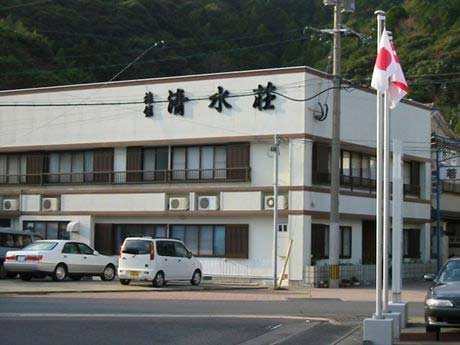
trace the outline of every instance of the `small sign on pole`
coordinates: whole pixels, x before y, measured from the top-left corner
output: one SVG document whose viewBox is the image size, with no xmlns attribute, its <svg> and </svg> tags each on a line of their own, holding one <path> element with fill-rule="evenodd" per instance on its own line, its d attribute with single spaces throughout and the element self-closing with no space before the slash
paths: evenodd
<svg viewBox="0 0 460 345">
<path fill-rule="evenodd" d="M 443 167 L 440 167 L 440 180 L 456 180 L 460 179 L 460 166 L 447 166 Z"/>
</svg>

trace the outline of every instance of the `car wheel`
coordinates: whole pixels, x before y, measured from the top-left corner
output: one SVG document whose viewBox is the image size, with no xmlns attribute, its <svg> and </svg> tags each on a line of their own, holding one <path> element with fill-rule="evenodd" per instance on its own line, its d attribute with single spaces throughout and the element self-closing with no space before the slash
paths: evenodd
<svg viewBox="0 0 460 345">
<path fill-rule="evenodd" d="M 66 278 L 67 274 L 67 267 L 63 264 L 58 264 L 55 269 L 53 273 L 52 277 L 54 281 L 62 281 Z"/>
<path fill-rule="evenodd" d="M 32 278 L 32 274 L 28 273 L 22 273 L 21 272 L 20 277 L 23 281 L 30 281 Z"/>
<path fill-rule="evenodd" d="M 426 329 L 426 333 L 436 333 L 436 340 L 440 340 L 440 327 L 434 326 L 428 326 L 427 324 Z"/>
<path fill-rule="evenodd" d="M 193 274 L 192 279 L 190 281 L 192 285 L 197 286 L 201 283 L 201 271 L 199 270 L 195 270 Z"/>
<path fill-rule="evenodd" d="M 165 282 L 165 280 L 164 273 L 160 271 L 160 272 L 157 273 L 153 281 L 152 280 L 152 285 L 155 287 L 160 287 L 164 286 Z"/>
<path fill-rule="evenodd" d="M 5 279 L 7 277 L 7 273 L 6 269 L 5 269 L 3 264 L 1 265 L 0 266 L 0 279 Z"/>
<path fill-rule="evenodd" d="M 83 278 L 80 276 L 70 276 L 71 280 L 75 281 L 79 281 Z"/>
<path fill-rule="evenodd" d="M 112 281 L 114 278 L 116 273 L 115 272 L 115 267 L 112 265 L 110 264 L 106 266 L 103 272 L 100 277 L 104 281 Z"/>
</svg>

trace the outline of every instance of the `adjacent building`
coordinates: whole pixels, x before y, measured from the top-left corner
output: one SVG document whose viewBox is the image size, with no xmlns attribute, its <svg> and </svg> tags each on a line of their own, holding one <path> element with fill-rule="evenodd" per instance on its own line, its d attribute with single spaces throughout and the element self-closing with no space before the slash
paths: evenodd
<svg viewBox="0 0 460 345">
<path fill-rule="evenodd" d="M 29 89 L 0 92 L 0 223 L 34 231 L 48 238 L 70 238 L 86 241 L 102 253 L 116 255 L 124 238 L 133 235 L 180 238 L 201 259 L 206 276 L 270 280 L 272 269 L 273 154 L 270 150 L 275 133 L 280 136 L 280 212 L 278 266 L 281 270 L 288 244 L 292 239 L 292 250 L 286 275 L 292 284 L 313 283 L 327 279 L 331 122 L 331 96 L 327 90 L 332 84 L 329 75 L 307 67 L 284 68 Z M 375 245 L 375 149 L 376 115 L 375 94 L 369 89 L 350 88 L 342 91 L 342 110 L 341 133 L 342 142 L 340 210 L 341 214 L 341 234 L 340 257 L 342 278 L 355 278 L 365 281 L 374 279 Z M 392 113 L 392 137 L 400 139 L 404 147 L 404 242 L 405 276 L 416 276 L 431 267 L 431 161 L 430 142 L 432 109 L 412 101 L 403 101 Z"/>
</svg>

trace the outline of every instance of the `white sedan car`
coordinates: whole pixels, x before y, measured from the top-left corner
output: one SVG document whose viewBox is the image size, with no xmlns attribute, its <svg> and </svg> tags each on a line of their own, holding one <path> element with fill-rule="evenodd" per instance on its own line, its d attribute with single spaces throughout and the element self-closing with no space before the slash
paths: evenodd
<svg viewBox="0 0 460 345">
<path fill-rule="evenodd" d="M 9 251 L 6 255 L 4 265 L 8 272 L 19 274 L 22 280 L 29 280 L 33 277 L 42 277 L 49 275 L 56 281 L 63 281 L 67 276 L 74 280 L 79 280 L 84 276 L 100 276 L 102 280 L 107 281 L 113 280 L 116 274 L 117 258 L 101 255 L 96 251 L 82 242 L 63 240 L 39 240 L 18 251 Z"/>
</svg>

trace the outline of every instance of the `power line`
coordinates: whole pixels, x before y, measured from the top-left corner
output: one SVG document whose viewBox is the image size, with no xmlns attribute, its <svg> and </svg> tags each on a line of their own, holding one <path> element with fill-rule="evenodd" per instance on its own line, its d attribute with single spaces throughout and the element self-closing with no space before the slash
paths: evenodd
<svg viewBox="0 0 460 345">
<path fill-rule="evenodd" d="M 64 107 L 87 106 L 106 106 L 123 105 L 144 104 L 144 101 L 127 101 L 125 102 L 105 102 L 83 103 L 0 103 L 0 107 Z M 303 99 L 299 99 L 293 98 L 279 92 L 273 91 L 271 92 L 273 93 L 287 99 L 291 101 L 300 102 L 307 102 L 332 89 L 337 87 L 331 87 L 321 91 L 314 95 L 308 98 Z M 236 98 L 253 96 L 257 95 L 257 92 L 249 92 L 251 93 L 237 94 L 226 96 L 229 98 Z M 200 101 L 204 100 L 209 101 L 209 96 L 203 97 L 189 98 L 189 101 Z M 162 103 L 168 103 L 168 100 L 154 100 L 151 104 Z M 342 86 L 341 89 L 350 89 L 350 86 Z"/>
<path fill-rule="evenodd" d="M 271 46 L 276 46 L 285 44 L 293 42 L 297 42 L 303 40 L 303 36 L 298 38 L 294 39 L 281 40 L 273 42 L 260 44 L 228 49 L 224 50 L 219 50 L 210 52 L 193 54 L 182 56 L 177 56 L 169 58 L 158 59 L 150 60 L 145 60 L 138 63 L 138 65 L 151 63 L 155 63 L 179 60 L 186 60 L 194 58 L 203 57 L 221 53 L 230 53 L 243 50 L 253 49 Z M 6 73 L 2 73 L 2 76 L 6 76 L 23 75 L 41 73 L 51 73 L 67 71 L 92 70 L 96 70 L 108 68 L 115 67 L 125 66 L 127 64 L 112 64 L 108 65 L 86 66 L 69 68 L 46 70 L 29 70 L 18 72 Z"/>
</svg>

